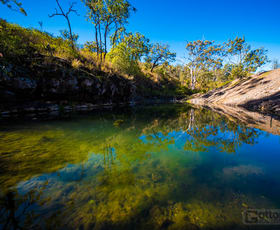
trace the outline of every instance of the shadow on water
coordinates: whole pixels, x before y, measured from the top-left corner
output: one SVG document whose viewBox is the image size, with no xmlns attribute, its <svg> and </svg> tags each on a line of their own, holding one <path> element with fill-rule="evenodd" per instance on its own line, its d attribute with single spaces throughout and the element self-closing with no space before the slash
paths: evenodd
<svg viewBox="0 0 280 230">
<path fill-rule="evenodd" d="M 73 115 L 71 119 L 48 122 L 32 122 L 13 124 L 9 123 L 1 124 L 0 138 L 0 217 L 0 229 L 249 229 L 242 222 L 242 211 L 251 208 L 280 208 L 280 202 L 278 195 L 280 191 L 278 159 L 279 138 L 258 129 L 239 123 L 224 116 L 206 109 L 196 109 L 180 105 L 142 107 L 113 112 L 102 112 L 101 114 Z M 263 149 L 272 153 L 269 158 L 264 154 Z"/>
</svg>

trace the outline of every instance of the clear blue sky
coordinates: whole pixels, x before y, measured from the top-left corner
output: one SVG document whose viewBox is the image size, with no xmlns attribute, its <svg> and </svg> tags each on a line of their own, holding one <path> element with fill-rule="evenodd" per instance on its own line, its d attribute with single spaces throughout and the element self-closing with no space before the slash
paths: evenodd
<svg viewBox="0 0 280 230">
<path fill-rule="evenodd" d="M 134 32 L 140 32 L 149 38 L 153 42 L 159 42 L 168 43 L 173 51 L 177 52 L 179 59 L 185 56 L 185 49 L 186 41 L 201 39 L 215 40 L 219 42 L 224 42 L 229 38 L 233 38 L 237 36 L 245 36 L 247 41 L 254 47 L 264 47 L 269 50 L 269 55 L 270 59 L 280 59 L 280 0 L 131 0 L 132 5 L 136 7 L 137 11 L 130 19 L 128 30 Z M 56 6 L 55 0 L 22 0 L 23 5 L 29 15 L 26 17 L 16 12 L 10 10 L 0 3 L 0 17 L 26 27 L 34 27 L 39 28 L 38 21 L 43 21 L 44 25 L 44 30 L 54 34 L 59 34 L 59 30 L 67 28 L 66 23 L 62 17 L 49 18 L 47 14 L 51 14 Z M 93 40 L 93 26 L 85 20 L 86 10 L 80 0 L 76 0 L 77 4 L 76 8 L 81 13 L 79 17 L 72 15 L 72 25 L 74 32 L 80 35 L 79 44 L 89 40 Z M 60 0 L 63 6 L 68 7 L 70 0 Z"/>
</svg>

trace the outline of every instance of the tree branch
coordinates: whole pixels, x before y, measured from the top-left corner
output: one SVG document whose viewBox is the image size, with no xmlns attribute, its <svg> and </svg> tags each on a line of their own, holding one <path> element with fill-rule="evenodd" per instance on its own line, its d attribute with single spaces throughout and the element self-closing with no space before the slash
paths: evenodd
<svg viewBox="0 0 280 230">
<path fill-rule="evenodd" d="M 67 17 L 71 12 L 72 12 L 76 14 L 78 17 L 79 15 L 77 12 L 77 10 L 73 9 L 76 3 L 77 2 L 72 2 L 68 11 L 66 14 Z"/>
<path fill-rule="evenodd" d="M 56 8 L 55 9 L 55 13 L 54 13 L 51 15 L 48 16 L 51 18 L 55 16 L 62 16 L 66 19 L 69 29 L 70 38 L 72 49 L 73 47 L 73 51 L 75 49 L 74 38 L 72 31 L 71 25 L 69 17 L 69 14 L 72 12 L 76 14 L 77 15 L 78 15 L 77 11 L 73 9 L 75 4 L 76 4 L 75 2 L 71 3 L 70 7 L 69 8 L 67 13 L 65 15 L 65 13 L 59 2 L 59 0 L 56 0 L 56 2 L 59 8 L 60 12 L 60 14 Z"/>
<path fill-rule="evenodd" d="M 63 16 L 65 16 L 65 14 L 58 0 L 56 0 L 58 6 Z"/>
<path fill-rule="evenodd" d="M 56 8 L 55 10 L 56 12 L 48 16 L 51 18 L 55 16 L 65 16 L 63 14 L 59 13 L 58 12 Z"/>
</svg>

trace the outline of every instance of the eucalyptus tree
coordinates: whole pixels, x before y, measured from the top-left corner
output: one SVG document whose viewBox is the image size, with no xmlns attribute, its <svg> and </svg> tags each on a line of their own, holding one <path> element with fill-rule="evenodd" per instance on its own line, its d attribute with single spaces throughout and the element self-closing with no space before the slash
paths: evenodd
<svg viewBox="0 0 280 230">
<path fill-rule="evenodd" d="M 165 63 L 169 64 L 170 62 L 174 62 L 176 58 L 176 53 L 172 53 L 169 49 L 169 47 L 168 45 L 164 45 L 157 43 L 153 45 L 152 44 L 151 50 L 150 48 L 149 54 L 146 59 L 147 63 L 151 63 L 151 72 L 153 72 L 154 68 Z"/>
<path fill-rule="evenodd" d="M 116 38 L 125 31 L 124 26 L 128 23 L 128 19 L 132 11 L 135 11 L 135 8 L 126 0 L 82 0 L 85 4 L 88 10 L 87 19 L 88 21 L 92 22 L 95 28 L 95 41 L 97 48 L 97 56 L 101 64 L 105 59 L 108 52 L 108 38 L 111 37 L 112 46 L 115 46 L 118 39 Z"/>
<path fill-rule="evenodd" d="M 194 90 L 196 85 L 198 75 L 200 70 L 205 69 L 205 68 L 209 70 L 212 69 L 220 68 L 222 65 L 223 60 L 221 59 L 223 48 L 221 45 L 217 45 L 213 42 L 215 41 L 203 40 L 196 40 L 198 41 L 188 42 L 186 46 L 186 47 L 188 54 L 188 61 L 187 68 L 189 68 L 191 79 L 191 89 Z"/>
<path fill-rule="evenodd" d="M 104 59 L 105 59 L 107 52 L 107 39 L 111 31 L 112 31 L 112 33 L 113 39 L 111 39 L 112 45 L 115 46 L 117 41 L 116 37 L 121 34 L 125 32 L 125 26 L 128 22 L 128 19 L 130 16 L 131 11 L 136 11 L 136 10 L 128 1 L 124 0 L 106 0 L 105 3 L 106 7 L 104 11 L 105 12 L 103 20 L 104 22 L 104 52 L 105 50 Z"/>
<path fill-rule="evenodd" d="M 232 64 L 237 65 L 242 65 L 242 64 L 245 60 L 247 54 L 250 50 L 251 49 L 250 45 L 246 43 L 245 38 L 236 37 L 235 39 L 229 39 L 227 43 L 225 43 L 226 50 L 226 54 L 229 58 L 229 62 Z"/>
<path fill-rule="evenodd" d="M 95 0 L 82 0 L 88 9 L 87 18 L 87 20 L 93 23 L 95 28 L 95 41 L 97 57 L 99 57 L 100 52 L 102 53 L 101 47 L 102 43 L 100 40 L 101 38 L 101 13 L 102 5 L 103 1 Z"/>
<path fill-rule="evenodd" d="M 17 0 L 0 0 L 1 3 L 5 5 L 9 8 L 13 10 L 18 10 L 26 16 L 27 16 L 27 14 L 23 7 L 22 8 L 22 3 Z M 16 8 L 13 7 L 16 6 Z"/>
<path fill-rule="evenodd" d="M 72 49 L 75 50 L 75 42 L 77 39 L 77 35 L 73 34 L 71 25 L 69 16 L 70 16 L 71 13 L 76 13 L 74 14 L 78 15 L 77 10 L 74 9 L 75 4 L 76 4 L 75 2 L 71 3 L 69 8 L 67 12 L 63 10 L 63 9 L 60 3 L 59 4 L 59 0 L 56 0 L 57 6 L 58 4 L 59 12 L 56 8 L 54 13 L 51 15 L 48 16 L 51 18 L 55 16 L 62 16 L 66 19 L 68 26 L 69 31 L 65 31 L 65 30 L 61 32 L 63 37 L 70 40 Z"/>
<path fill-rule="evenodd" d="M 226 43 L 225 44 L 225 55 L 229 58 L 229 62 L 228 65 L 230 65 L 232 70 L 233 70 L 232 73 L 238 74 L 242 75 L 238 77 L 243 77 L 244 72 L 246 76 L 246 73 L 255 72 L 258 68 L 262 66 L 268 62 L 267 52 L 264 48 L 252 49 L 252 47 L 246 42 L 245 38 L 236 37 L 235 39 L 231 39 Z"/>
</svg>

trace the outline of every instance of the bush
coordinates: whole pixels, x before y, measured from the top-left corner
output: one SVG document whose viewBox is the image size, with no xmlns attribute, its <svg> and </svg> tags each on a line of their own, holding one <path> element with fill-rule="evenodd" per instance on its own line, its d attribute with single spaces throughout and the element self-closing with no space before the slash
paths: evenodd
<svg viewBox="0 0 280 230">
<path fill-rule="evenodd" d="M 248 71 L 244 70 L 243 66 L 242 65 L 238 65 L 238 66 L 233 67 L 232 71 L 231 74 L 232 72 L 232 76 L 234 79 L 237 78 L 242 79 L 248 77 Z"/>
<path fill-rule="evenodd" d="M 185 86 L 178 86 L 176 89 L 176 95 L 181 96 L 189 96 L 193 94 L 193 91 L 189 88 Z"/>
<path fill-rule="evenodd" d="M 117 69 L 116 70 L 124 74 L 133 75 L 138 75 L 142 72 L 141 71 L 137 61 L 129 59 L 129 54 L 128 54 L 124 51 L 117 49 L 113 49 L 108 55 L 108 57 L 113 67 Z"/>
</svg>

